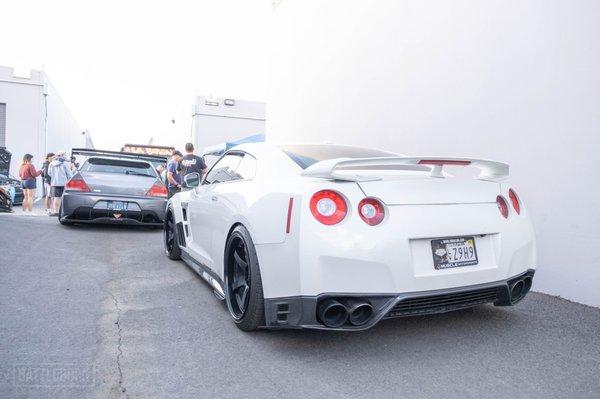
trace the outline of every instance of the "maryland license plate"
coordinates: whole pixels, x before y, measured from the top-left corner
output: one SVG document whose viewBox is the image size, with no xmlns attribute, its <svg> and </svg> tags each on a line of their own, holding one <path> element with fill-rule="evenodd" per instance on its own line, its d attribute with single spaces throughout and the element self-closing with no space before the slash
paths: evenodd
<svg viewBox="0 0 600 399">
<path fill-rule="evenodd" d="M 444 269 L 478 264 L 477 252 L 476 250 L 474 237 L 456 237 L 454 238 L 436 239 L 431 241 L 432 250 L 434 265 L 435 269 Z"/>
</svg>

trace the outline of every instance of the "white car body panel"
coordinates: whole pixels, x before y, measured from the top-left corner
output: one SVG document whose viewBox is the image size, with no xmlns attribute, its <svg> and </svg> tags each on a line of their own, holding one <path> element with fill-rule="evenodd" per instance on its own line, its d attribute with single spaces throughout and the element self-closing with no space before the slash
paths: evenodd
<svg viewBox="0 0 600 399">
<path fill-rule="evenodd" d="M 327 168 L 316 166 L 317 174 L 306 173 L 278 148 L 269 144 L 242 144 L 230 151 L 243 151 L 257 159 L 256 175 L 253 179 L 203 185 L 175 195 L 168 201 L 176 220 L 187 226 L 186 246 L 181 250 L 209 270 L 214 277 L 213 285 L 224 281 L 224 252 L 228 234 L 236 224 L 244 225 L 253 239 L 258 257 L 265 299 L 273 298 L 315 296 L 331 293 L 374 294 L 414 293 L 471 286 L 505 280 L 536 268 L 534 233 L 526 207 L 520 198 L 521 211 L 518 215 L 510 205 L 508 190 L 512 187 L 507 179 L 508 166 L 500 163 L 485 164 L 500 177 L 499 181 L 451 177 L 433 177 L 428 173 L 391 175 L 384 173 L 377 179 L 333 180 L 326 172 Z M 434 269 L 431 245 L 432 238 L 474 236 L 479 261 L 477 265 L 438 270 Z M 336 190 L 346 198 L 349 209 L 344 221 L 332 226 L 322 224 L 313 217 L 309 208 L 310 197 L 316 192 L 325 189 Z M 357 204 L 367 196 L 377 197 L 386 205 L 386 216 L 381 224 L 374 226 L 367 225 L 358 215 Z M 500 214 L 495 200 L 501 194 L 509 204 L 509 217 L 505 219 Z M 288 206 L 293 197 L 290 231 L 286 233 Z M 182 208 L 187 208 L 188 220 L 183 219 Z"/>
</svg>

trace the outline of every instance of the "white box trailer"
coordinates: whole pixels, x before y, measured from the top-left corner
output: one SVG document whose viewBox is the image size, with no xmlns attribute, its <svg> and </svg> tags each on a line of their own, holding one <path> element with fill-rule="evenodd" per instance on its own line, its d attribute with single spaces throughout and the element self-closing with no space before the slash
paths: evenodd
<svg viewBox="0 0 600 399">
<path fill-rule="evenodd" d="M 216 98 L 201 96 L 197 96 L 193 109 L 192 134 L 192 140 L 197 153 L 201 153 L 208 147 L 214 146 L 222 143 L 235 141 L 250 136 L 265 134 L 265 103 L 227 98 Z"/>
</svg>

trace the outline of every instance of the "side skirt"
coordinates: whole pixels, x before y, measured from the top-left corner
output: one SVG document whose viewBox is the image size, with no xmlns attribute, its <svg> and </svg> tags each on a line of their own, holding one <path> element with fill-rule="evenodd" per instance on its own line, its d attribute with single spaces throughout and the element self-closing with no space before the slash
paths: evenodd
<svg viewBox="0 0 600 399">
<path fill-rule="evenodd" d="M 217 274 L 206 266 L 197 261 L 190 255 L 187 252 L 184 248 L 181 248 L 181 257 L 184 262 L 193 270 L 205 280 L 213 289 L 214 295 L 220 300 L 225 300 L 224 287 L 224 283 Z"/>
</svg>

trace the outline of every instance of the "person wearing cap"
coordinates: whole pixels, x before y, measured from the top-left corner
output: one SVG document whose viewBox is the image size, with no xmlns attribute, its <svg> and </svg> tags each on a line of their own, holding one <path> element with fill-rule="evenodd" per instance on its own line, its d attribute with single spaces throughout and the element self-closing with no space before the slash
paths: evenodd
<svg viewBox="0 0 600 399">
<path fill-rule="evenodd" d="M 172 153 L 171 159 L 167 165 L 167 182 L 168 196 L 169 198 L 181 190 L 181 176 L 178 170 L 180 161 L 182 157 L 182 153 L 175 149 Z"/>
</svg>

